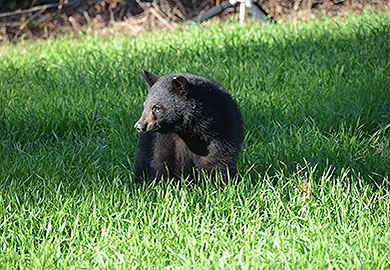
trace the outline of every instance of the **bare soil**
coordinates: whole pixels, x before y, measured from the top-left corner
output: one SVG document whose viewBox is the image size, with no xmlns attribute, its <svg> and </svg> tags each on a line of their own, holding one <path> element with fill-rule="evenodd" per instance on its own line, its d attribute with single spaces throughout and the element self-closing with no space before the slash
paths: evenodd
<svg viewBox="0 0 390 270">
<path fill-rule="evenodd" d="M 212 7 L 225 1 L 218 0 L 207 1 L 183 0 L 161 0 L 157 1 L 149 0 L 60 0 L 56 1 L 40 0 L 33 0 L 17 1 L 2 1 L 0 8 L 0 40 L 18 41 L 22 38 L 45 38 L 63 33 L 76 33 L 94 30 L 105 30 L 109 33 L 116 32 L 130 34 L 154 30 L 157 26 L 169 29 L 175 28 L 183 22 L 192 18 Z M 311 19 L 324 16 L 344 15 L 351 12 L 361 12 L 364 8 L 385 11 L 389 11 L 389 0 L 261 0 L 256 1 L 274 20 L 285 19 L 293 20 L 302 19 Z M 238 8 L 234 7 L 224 11 L 219 17 L 223 19 L 236 12 Z"/>
</svg>

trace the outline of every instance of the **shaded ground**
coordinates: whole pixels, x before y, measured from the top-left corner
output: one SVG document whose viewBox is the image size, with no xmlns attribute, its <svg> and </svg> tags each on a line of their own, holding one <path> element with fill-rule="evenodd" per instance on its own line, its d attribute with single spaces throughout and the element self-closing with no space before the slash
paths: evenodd
<svg viewBox="0 0 390 270">
<path fill-rule="evenodd" d="M 176 23 L 180 23 L 191 18 L 208 9 L 225 1 L 216 0 L 208 1 L 180 0 L 161 0 L 157 1 L 149 0 L 60 0 L 56 1 L 42 0 L 33 0 L 17 1 L 3 1 L 0 6 L 0 40 L 8 39 L 17 42 L 21 37 L 28 38 L 46 38 L 50 35 L 56 35 L 61 33 L 85 31 L 89 29 L 107 29 L 111 31 L 121 31 L 134 34 L 139 32 L 148 31 L 157 27 L 174 28 Z M 328 16 L 341 15 L 354 11 L 360 11 L 366 8 L 372 8 L 376 10 L 389 10 L 389 3 L 385 0 L 297 0 L 261 0 L 256 2 L 273 18 L 287 18 L 291 20 L 321 17 L 324 13 Z M 222 13 L 219 17 L 226 18 L 228 14 L 236 12 L 236 8 L 231 8 Z"/>
</svg>

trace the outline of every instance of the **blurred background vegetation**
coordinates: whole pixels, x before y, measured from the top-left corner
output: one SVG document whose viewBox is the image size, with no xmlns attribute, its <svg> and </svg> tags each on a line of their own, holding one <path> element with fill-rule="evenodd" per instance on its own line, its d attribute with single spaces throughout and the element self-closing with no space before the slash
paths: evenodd
<svg viewBox="0 0 390 270">
<path fill-rule="evenodd" d="M 118 32 L 130 34 L 164 28 L 171 29 L 207 10 L 226 1 L 218 0 L 207 1 L 203 0 L 58 0 L 54 1 L 44 0 L 12 0 L 8 1 L 4 0 L 0 2 L 0 40 L 7 40 L 16 41 L 22 38 L 46 38 L 51 35 L 57 35 L 61 33 L 76 33 L 102 29 L 105 33 Z M 389 10 L 389 0 L 259 0 L 255 2 L 259 5 L 272 17 L 276 19 L 299 20 L 305 20 L 325 16 L 344 15 L 351 12 L 360 12 L 364 9 Z M 219 16 L 222 20 L 237 12 L 236 8 L 229 8 Z"/>
</svg>

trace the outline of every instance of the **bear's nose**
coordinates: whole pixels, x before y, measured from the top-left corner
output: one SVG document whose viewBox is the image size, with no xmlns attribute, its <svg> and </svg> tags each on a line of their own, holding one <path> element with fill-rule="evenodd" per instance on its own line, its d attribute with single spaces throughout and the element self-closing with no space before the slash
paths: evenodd
<svg viewBox="0 0 390 270">
<path fill-rule="evenodd" d="M 138 131 L 136 132 L 142 133 L 146 131 L 146 125 L 143 125 L 137 122 L 136 124 L 135 122 L 134 128 Z"/>
</svg>

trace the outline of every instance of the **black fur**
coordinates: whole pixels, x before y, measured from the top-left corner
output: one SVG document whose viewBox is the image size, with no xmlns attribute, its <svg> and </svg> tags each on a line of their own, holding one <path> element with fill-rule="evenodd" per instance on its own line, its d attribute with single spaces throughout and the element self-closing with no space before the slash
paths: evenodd
<svg viewBox="0 0 390 270">
<path fill-rule="evenodd" d="M 147 178 L 151 179 L 165 177 L 179 178 L 191 174 L 194 168 L 198 171 L 203 170 L 209 173 L 215 180 L 215 173 L 221 174 L 225 182 L 236 173 L 236 160 L 239 153 L 243 138 L 243 125 L 241 115 L 237 105 L 228 92 L 217 82 L 200 75 L 190 74 L 170 74 L 161 77 L 142 70 L 142 74 L 149 88 L 149 92 L 144 103 L 144 112 L 134 127 L 141 133 L 139 141 L 139 148 L 135 164 L 135 174 L 138 181 Z"/>
</svg>

